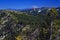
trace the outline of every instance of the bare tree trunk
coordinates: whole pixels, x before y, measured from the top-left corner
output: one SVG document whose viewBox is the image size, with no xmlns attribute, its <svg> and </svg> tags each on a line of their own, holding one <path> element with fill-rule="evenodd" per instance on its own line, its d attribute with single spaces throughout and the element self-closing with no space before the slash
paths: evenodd
<svg viewBox="0 0 60 40">
<path fill-rule="evenodd" d="M 53 21 L 51 21 L 51 26 L 50 30 L 51 34 L 50 36 L 50 40 L 52 40 L 52 33 Z"/>
</svg>

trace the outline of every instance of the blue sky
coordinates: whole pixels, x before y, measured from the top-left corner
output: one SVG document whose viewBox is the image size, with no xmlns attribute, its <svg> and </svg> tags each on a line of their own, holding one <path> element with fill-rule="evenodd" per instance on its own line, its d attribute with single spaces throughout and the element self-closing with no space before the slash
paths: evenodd
<svg viewBox="0 0 60 40">
<path fill-rule="evenodd" d="M 10 8 L 15 9 L 22 9 L 35 7 L 60 7 L 60 0 L 0 0 L 0 9 L 6 9 Z"/>
</svg>

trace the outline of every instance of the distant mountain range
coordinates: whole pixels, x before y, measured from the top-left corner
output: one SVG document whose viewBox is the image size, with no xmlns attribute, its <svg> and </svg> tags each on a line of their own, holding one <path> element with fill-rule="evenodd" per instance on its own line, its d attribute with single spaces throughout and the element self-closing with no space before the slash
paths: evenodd
<svg viewBox="0 0 60 40">
<path fill-rule="evenodd" d="M 23 9 L 2 9 L 4 10 L 8 10 L 21 12 L 31 15 L 36 15 L 40 14 L 44 15 L 50 11 L 52 9 L 47 7 L 43 7 L 41 8 L 35 8 Z M 59 15 L 60 15 L 60 7 L 57 7 L 56 9 Z"/>
<path fill-rule="evenodd" d="M 33 15 L 39 14 L 39 13 L 44 15 L 50 11 L 52 9 L 50 8 L 43 7 L 41 8 L 35 8 L 22 10 L 17 10 L 23 12 L 30 14 L 35 14 Z M 56 9 L 58 13 L 59 15 L 60 13 L 60 7 L 57 7 Z"/>
</svg>

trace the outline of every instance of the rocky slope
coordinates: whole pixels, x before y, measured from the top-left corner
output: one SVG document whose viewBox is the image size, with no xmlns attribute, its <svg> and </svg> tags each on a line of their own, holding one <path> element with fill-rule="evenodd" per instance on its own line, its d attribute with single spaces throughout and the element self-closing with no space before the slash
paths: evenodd
<svg viewBox="0 0 60 40">
<path fill-rule="evenodd" d="M 59 32 L 57 32 L 59 30 L 60 27 L 59 26 L 60 26 L 60 20 L 59 20 L 60 15 L 58 15 L 55 19 L 52 18 L 55 17 L 56 14 L 58 13 L 59 14 L 60 13 L 59 10 L 56 10 L 59 8 L 55 9 L 53 8 L 53 9 L 42 8 L 40 9 L 40 8 L 37 8 L 37 9 L 29 9 L 29 10 L 16 11 L 16 10 L 0 10 L 0 40 L 19 40 L 19 36 L 21 40 L 27 39 L 26 40 L 50 40 L 50 35 L 52 35 L 52 40 L 57 40 L 59 37 L 58 35 L 59 35 Z M 53 20 L 53 24 L 51 22 Z M 51 26 L 51 24 L 53 25 Z M 53 14 L 50 14 L 53 13 Z M 51 33 L 52 32 L 52 34 Z M 55 14 L 54 13 L 55 13 Z M 54 14 L 54 15 L 53 14 Z M 53 15 L 53 16 L 52 15 Z M 52 19 L 52 20 L 51 20 Z M 51 30 L 52 29 L 52 30 Z M 56 39 L 55 38 L 56 38 Z"/>
</svg>

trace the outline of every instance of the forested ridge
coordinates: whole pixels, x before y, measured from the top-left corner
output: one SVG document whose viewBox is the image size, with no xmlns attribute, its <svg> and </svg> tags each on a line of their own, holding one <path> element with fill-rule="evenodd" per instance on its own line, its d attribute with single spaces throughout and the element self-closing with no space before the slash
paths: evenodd
<svg viewBox="0 0 60 40">
<path fill-rule="evenodd" d="M 33 10 L 32 12 L 30 8 L 30 10 L 25 10 L 27 11 L 23 10 L 25 11 L 17 11 L 13 10 L 15 11 L 7 10 L 0 10 L 0 40 L 60 40 L 60 33 L 59 35 L 60 31 L 60 16 L 59 11 L 58 12 L 56 8 L 51 8 L 50 10 L 44 9 L 45 10 L 40 10 L 36 9 L 35 11 Z M 59 18 L 57 18 L 58 16 Z"/>
</svg>

